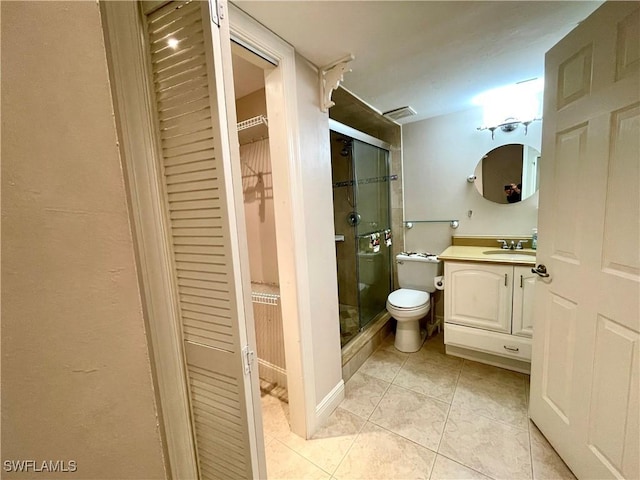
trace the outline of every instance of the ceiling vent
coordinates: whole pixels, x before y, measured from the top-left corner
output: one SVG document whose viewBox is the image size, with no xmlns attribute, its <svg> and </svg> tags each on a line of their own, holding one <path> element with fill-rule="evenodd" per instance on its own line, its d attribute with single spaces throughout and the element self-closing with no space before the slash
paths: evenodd
<svg viewBox="0 0 640 480">
<path fill-rule="evenodd" d="M 408 106 L 398 108 L 383 113 L 383 117 L 384 116 L 393 120 L 397 120 L 408 117 L 416 115 L 416 111 L 412 107 Z"/>
</svg>

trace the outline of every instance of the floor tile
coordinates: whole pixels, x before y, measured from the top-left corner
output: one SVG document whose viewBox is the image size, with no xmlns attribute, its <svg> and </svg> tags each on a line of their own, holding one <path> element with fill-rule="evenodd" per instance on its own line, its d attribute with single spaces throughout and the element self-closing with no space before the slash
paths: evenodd
<svg viewBox="0 0 640 480">
<path fill-rule="evenodd" d="M 274 439 L 266 447 L 267 474 L 269 480 L 296 480 L 305 479 L 314 480 L 329 479 L 331 475 L 309 461 L 283 444 L 279 441 Z"/>
<path fill-rule="evenodd" d="M 329 418 L 324 426 L 319 429 L 310 440 L 306 440 L 292 433 L 280 439 L 287 446 L 329 473 L 333 473 L 336 468 L 353 443 L 357 435 L 365 423 L 366 419 L 338 407 Z"/>
<path fill-rule="evenodd" d="M 265 438 L 273 437 L 276 438 L 289 433 L 290 431 L 289 416 L 289 405 L 278 398 L 268 395 L 263 395 L 261 398 L 263 427 Z"/>
<path fill-rule="evenodd" d="M 531 479 L 531 462 L 528 431 L 520 429 L 479 416 L 470 411 L 452 405 L 438 453 L 484 474 L 497 479 L 513 479 L 526 480 Z"/>
<path fill-rule="evenodd" d="M 438 454 L 431 475 L 430 480 L 491 480 L 490 478 L 465 466 Z"/>
<path fill-rule="evenodd" d="M 516 385 L 486 381 L 480 381 L 476 378 L 471 376 L 461 376 L 457 385 L 452 405 L 464 408 L 474 413 L 527 430 L 528 420 L 528 413 L 526 395 L 526 389 L 524 383 Z"/>
<path fill-rule="evenodd" d="M 349 380 L 345 385 L 345 397 L 339 407 L 358 415 L 366 419 L 370 416 L 389 386 L 389 383 L 374 377 L 357 372 Z"/>
<path fill-rule="evenodd" d="M 575 480 L 570 471 L 535 426 L 527 419 L 529 376 L 495 367 L 446 355 L 442 333 L 427 340 L 419 351 L 411 354 L 399 352 L 393 347 L 394 335 L 389 335 L 345 385 L 345 399 L 311 440 L 305 440 L 289 432 L 289 405 L 271 396 L 262 396 L 263 420 L 269 478 L 296 479 L 334 478 L 339 479 L 368 479 L 419 478 L 436 480 L 473 479 L 483 480 L 502 479 L 532 480 L 558 479 Z"/>
<path fill-rule="evenodd" d="M 449 404 L 403 388 L 392 385 L 387 391 L 371 416 L 369 421 L 400 435 L 434 451 L 437 450 L 443 431 L 449 408 Z"/>
<path fill-rule="evenodd" d="M 363 373 L 380 379 L 389 382 L 393 380 L 407 358 L 407 354 L 393 350 L 384 349 L 375 351 L 365 362 L 358 371 L 359 373 Z"/>
<path fill-rule="evenodd" d="M 407 363 L 402 368 L 393 382 L 394 384 L 437 399 L 450 403 L 453 398 L 456 384 L 459 374 L 459 370 L 445 368 L 429 363 Z"/>
<path fill-rule="evenodd" d="M 360 433 L 343 461 L 335 472 L 334 477 L 341 480 L 352 479 L 428 479 L 435 459 L 435 453 L 395 434 L 368 422 Z"/>
<path fill-rule="evenodd" d="M 461 377 L 481 379 L 481 380 L 510 385 L 519 386 L 523 385 L 525 380 L 525 375 L 521 373 L 489 365 L 468 360 L 465 359 L 462 368 Z"/>
<path fill-rule="evenodd" d="M 378 347 L 377 350 L 383 350 L 394 351 L 400 353 L 404 353 L 405 357 L 409 354 L 405 354 L 404 352 L 400 352 L 399 350 L 395 349 L 395 336 L 392 332 L 392 334 L 386 336 Z"/>
<path fill-rule="evenodd" d="M 428 338 L 423 345 L 423 349 L 438 351 L 441 353 L 445 353 L 444 335 L 444 331 L 441 332 Z"/>
<path fill-rule="evenodd" d="M 534 480 L 575 480 L 575 477 L 532 421 L 530 423 L 531 452 L 533 463 L 533 474 Z"/>
<path fill-rule="evenodd" d="M 417 352 L 410 354 L 407 363 L 415 364 L 422 363 L 430 363 L 447 368 L 460 370 L 463 364 L 463 359 L 455 356 L 448 355 L 434 348 L 428 348 L 424 346 Z"/>
</svg>

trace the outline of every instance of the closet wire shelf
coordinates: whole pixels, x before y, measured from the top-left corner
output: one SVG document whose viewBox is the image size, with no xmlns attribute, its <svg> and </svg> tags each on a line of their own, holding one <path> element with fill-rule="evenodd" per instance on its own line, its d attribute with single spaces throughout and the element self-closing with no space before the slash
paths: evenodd
<svg viewBox="0 0 640 480">
<path fill-rule="evenodd" d="M 268 126 L 268 119 L 264 115 L 260 115 L 237 123 L 237 130 L 239 131 L 254 127 L 263 124 Z"/>
<path fill-rule="evenodd" d="M 277 294 L 273 294 L 258 292 L 252 292 L 251 297 L 252 295 L 252 302 L 255 303 L 271 305 L 278 305 L 279 300 L 281 295 Z"/>
</svg>

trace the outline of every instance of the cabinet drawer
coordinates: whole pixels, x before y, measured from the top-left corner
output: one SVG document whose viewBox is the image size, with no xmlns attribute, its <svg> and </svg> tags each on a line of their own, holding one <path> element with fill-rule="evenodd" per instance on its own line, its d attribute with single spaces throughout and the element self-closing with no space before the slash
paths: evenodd
<svg viewBox="0 0 640 480">
<path fill-rule="evenodd" d="M 451 324 L 445 324 L 444 330 L 445 334 L 445 344 L 484 352 L 488 353 L 530 362 L 531 358 L 532 343 L 531 339 L 493 332 L 475 328 Z"/>
</svg>

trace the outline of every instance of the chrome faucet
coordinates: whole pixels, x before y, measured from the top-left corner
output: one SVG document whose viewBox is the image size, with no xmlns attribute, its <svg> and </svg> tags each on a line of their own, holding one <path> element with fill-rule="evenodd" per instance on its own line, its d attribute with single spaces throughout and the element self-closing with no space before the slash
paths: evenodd
<svg viewBox="0 0 640 480">
<path fill-rule="evenodd" d="M 518 240 L 517 245 L 514 240 L 511 240 L 509 244 L 506 240 L 501 239 L 496 241 L 502 244 L 501 249 L 518 250 L 524 249 L 522 244 L 527 242 L 529 240 Z"/>
</svg>

